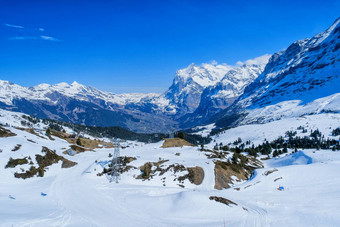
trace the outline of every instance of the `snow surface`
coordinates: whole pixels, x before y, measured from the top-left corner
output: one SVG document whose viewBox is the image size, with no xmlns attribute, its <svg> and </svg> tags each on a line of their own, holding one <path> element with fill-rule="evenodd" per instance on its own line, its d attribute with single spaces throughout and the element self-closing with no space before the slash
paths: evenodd
<svg viewBox="0 0 340 227">
<path fill-rule="evenodd" d="M 301 117 L 305 117 L 309 115 L 317 115 L 321 113 L 340 113 L 340 93 L 335 93 L 335 94 L 314 100 L 310 102 L 304 104 L 302 100 L 292 100 L 280 102 L 276 104 L 254 109 L 249 109 L 245 111 L 248 115 L 239 123 L 244 125 L 255 123 L 264 123 L 277 120 L 286 118 Z"/>
<path fill-rule="evenodd" d="M 286 101 L 301 100 L 301 104 L 309 103 L 315 100 L 333 95 L 339 92 L 340 77 L 339 73 L 340 69 L 340 41 L 339 37 L 340 29 L 340 17 L 325 31 L 316 35 L 310 39 L 300 40 L 293 43 L 284 51 L 273 54 L 263 72 L 255 79 L 253 83 L 248 86 L 242 96 L 234 104 L 234 109 L 255 109 L 259 107 L 263 108 L 269 105 L 274 105 Z"/>
<path fill-rule="evenodd" d="M 168 172 L 164 176 L 144 181 L 135 179 L 133 175 L 141 174 L 138 169 L 122 174 L 120 183 L 109 183 L 105 176 L 97 176 L 113 150 L 104 148 L 78 154 L 74 156 L 65 156 L 69 160 L 77 162 L 77 166 L 67 169 L 60 169 L 61 163 L 55 164 L 49 167 L 43 178 L 36 177 L 24 180 L 14 178 L 13 173 L 29 166 L 19 166 L 14 169 L 1 169 L 0 174 L 0 226 L 202 226 L 263 226 L 339 226 L 340 198 L 338 194 L 340 187 L 340 152 L 307 150 L 263 162 L 266 168 L 258 169 L 251 180 L 239 183 L 229 189 L 219 191 L 214 189 L 214 169 L 213 160 L 209 159 L 195 147 L 171 148 L 160 148 L 162 142 L 151 144 L 128 141 L 122 145 L 130 147 L 121 150 L 121 155 L 137 157 L 131 164 L 138 167 L 148 161 L 156 162 L 163 159 L 170 160 L 163 165 L 178 163 L 188 167 L 201 166 L 206 174 L 203 183 L 197 186 L 185 181 L 185 188 L 180 188 L 174 180 L 174 173 Z M 250 139 L 255 142 L 261 142 L 265 136 L 268 140 L 283 135 L 286 130 L 294 129 L 301 125 L 308 126 L 308 130 L 318 127 L 326 136 L 330 136 L 331 129 L 340 126 L 340 118 L 338 114 L 321 114 L 319 115 L 287 119 L 260 125 L 249 125 L 231 129 L 216 137 L 216 140 L 226 143 L 240 137 L 244 140 Z M 9 127 L 18 136 L 0 139 L 1 148 L 0 159 L 0 168 L 4 167 L 10 157 L 17 158 L 39 154 L 43 145 L 55 150 L 59 156 L 69 144 L 65 141 L 57 138 L 53 141 L 32 134 Z M 239 204 L 229 206 L 209 200 L 209 196 L 221 196 Z M 19 151 L 11 151 L 16 144 L 23 144 Z M 274 169 L 278 170 L 268 175 L 263 173 Z M 37 143 L 28 142 L 29 138 Z M 214 142 L 206 147 L 213 147 Z M 4 121 L 4 111 L 1 119 Z M 277 189 L 283 187 L 283 192 Z"/>
<path fill-rule="evenodd" d="M 305 136 L 309 135 L 311 130 L 319 129 L 320 132 L 327 138 L 335 139 L 331 134 L 332 130 L 340 126 L 340 114 L 333 114 L 323 113 L 325 114 L 312 115 L 308 115 L 300 117 L 295 117 L 278 120 L 263 124 L 257 124 L 245 125 L 230 129 L 220 134 L 213 137 L 215 143 L 221 143 L 225 144 L 232 143 L 240 137 L 244 142 L 249 140 L 255 145 L 262 144 L 265 140 L 272 141 L 276 139 L 281 136 L 285 136 L 285 132 L 290 131 L 297 131 L 297 136 Z M 300 126 L 307 128 L 307 133 L 302 133 L 302 131 L 296 129 Z"/>
</svg>

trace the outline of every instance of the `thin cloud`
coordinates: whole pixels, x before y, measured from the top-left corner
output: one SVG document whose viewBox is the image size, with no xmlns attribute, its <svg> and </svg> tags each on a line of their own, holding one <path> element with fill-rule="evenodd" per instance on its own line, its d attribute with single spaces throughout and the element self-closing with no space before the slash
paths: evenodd
<svg viewBox="0 0 340 227">
<path fill-rule="evenodd" d="M 255 64 L 256 65 L 260 65 L 267 64 L 269 59 L 272 56 L 269 54 L 265 54 L 265 55 L 257 57 L 253 59 L 246 60 L 245 62 L 239 61 L 235 64 L 238 66 L 247 65 L 251 65 Z"/>
<path fill-rule="evenodd" d="M 61 40 L 57 38 L 51 36 L 45 35 L 40 35 L 45 32 L 45 29 L 41 27 L 36 28 L 32 29 L 23 27 L 23 26 L 11 24 L 6 23 L 4 26 L 11 27 L 11 28 L 20 29 L 21 33 L 20 31 L 21 35 L 23 30 L 25 33 L 25 35 L 24 36 L 20 35 L 18 36 L 10 37 L 9 40 L 41 40 L 53 42 L 60 42 Z"/>
<path fill-rule="evenodd" d="M 11 40 L 29 40 L 38 39 L 38 37 L 32 36 L 17 36 L 9 38 Z"/>
<path fill-rule="evenodd" d="M 62 41 L 58 39 L 50 36 L 17 36 L 9 38 L 11 40 L 41 40 L 54 42 L 58 42 Z"/>
<path fill-rule="evenodd" d="M 62 40 L 60 40 L 54 37 L 48 36 L 40 36 L 41 39 L 48 41 L 58 42 Z"/>
<path fill-rule="evenodd" d="M 24 29 L 24 27 L 19 25 L 7 24 L 8 23 L 4 24 L 5 26 L 19 29 Z"/>
</svg>

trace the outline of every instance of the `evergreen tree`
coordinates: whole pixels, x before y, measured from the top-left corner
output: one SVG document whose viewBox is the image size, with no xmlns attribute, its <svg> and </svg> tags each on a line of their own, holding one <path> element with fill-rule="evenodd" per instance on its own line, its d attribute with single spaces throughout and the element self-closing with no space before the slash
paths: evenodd
<svg viewBox="0 0 340 227">
<path fill-rule="evenodd" d="M 78 146 L 82 146 L 80 138 L 78 137 L 76 141 L 76 143 Z"/>
<path fill-rule="evenodd" d="M 46 131 L 46 133 L 48 136 L 51 135 L 51 129 L 49 127 Z"/>
</svg>

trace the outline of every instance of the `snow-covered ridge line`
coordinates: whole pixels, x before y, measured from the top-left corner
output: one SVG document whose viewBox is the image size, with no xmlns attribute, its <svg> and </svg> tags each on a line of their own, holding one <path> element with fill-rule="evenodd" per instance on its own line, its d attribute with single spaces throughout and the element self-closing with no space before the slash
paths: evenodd
<svg viewBox="0 0 340 227">
<path fill-rule="evenodd" d="M 50 100 L 54 92 L 57 92 L 66 96 L 78 99 L 87 101 L 91 98 L 100 99 L 104 100 L 104 101 L 122 105 L 125 105 L 132 102 L 136 103 L 141 101 L 141 99 L 150 98 L 157 96 L 159 94 L 151 93 L 147 94 L 141 93 L 113 94 L 115 93 L 101 91 L 97 89 L 90 86 L 88 87 L 78 83 L 76 81 L 70 84 L 64 82 L 53 85 L 46 84 L 42 84 L 32 87 L 23 87 L 19 85 L 14 84 L 8 81 L 0 80 L 0 101 L 1 101 L 9 105 L 11 105 L 14 98 L 23 98 L 31 100 Z"/>
<path fill-rule="evenodd" d="M 22 98 L 30 100 L 40 100 L 49 101 L 54 92 L 57 92 L 63 95 L 80 100 L 87 101 L 90 99 L 100 99 L 114 104 L 125 105 L 132 103 L 137 104 L 144 101 L 163 106 L 167 105 L 169 102 L 162 100 L 166 97 L 162 94 L 152 93 L 129 93 L 117 94 L 110 92 L 101 91 L 91 86 L 82 85 L 75 81 L 70 84 L 63 82 L 52 85 L 44 83 L 33 87 L 24 87 L 5 80 L 0 80 L 0 101 L 10 105 L 11 105 L 14 98 Z M 180 80 L 182 84 L 175 97 L 180 96 L 182 92 L 188 93 L 192 91 L 191 86 L 196 86 L 193 84 L 197 84 L 203 88 L 216 84 L 224 78 L 227 72 L 238 67 L 221 64 L 211 63 L 213 64 L 203 63 L 199 67 L 193 63 L 186 68 L 178 70 L 175 77 L 173 86 L 178 84 Z M 248 60 L 243 64 L 239 66 L 244 66 L 252 64 L 264 64 L 265 59 L 269 60 L 269 55 L 265 55 L 254 59 Z M 169 100 L 175 103 L 177 100 Z"/>
<path fill-rule="evenodd" d="M 286 50 L 273 54 L 263 72 L 250 85 L 246 87 L 244 92 L 237 101 L 232 104 L 229 108 L 220 113 L 219 119 L 217 125 L 223 127 L 230 126 L 227 118 L 237 113 L 240 117 L 235 124 L 247 124 L 253 122 L 265 122 L 271 119 L 273 120 L 291 116 L 297 116 L 305 114 L 316 114 L 329 111 L 336 112 L 340 109 L 336 107 L 339 103 L 338 98 L 340 79 L 340 17 L 325 31 L 320 33 L 309 39 L 300 40 L 291 44 Z M 241 118 L 245 115 L 248 115 L 245 120 Z"/>
<path fill-rule="evenodd" d="M 115 94 L 111 92 L 104 92 L 90 86 L 85 86 L 76 82 L 69 84 L 63 82 L 55 85 L 43 84 L 32 87 L 23 87 L 7 81 L 0 80 L 0 108 L 22 112 L 42 118 L 47 118 L 71 122 L 79 124 L 84 124 L 98 126 L 121 126 L 137 132 L 165 132 L 170 128 L 179 128 L 180 118 L 186 114 L 194 112 L 200 104 L 203 91 L 209 87 L 214 86 L 222 81 L 227 91 L 221 91 L 222 95 L 228 93 L 229 103 L 243 93 L 243 87 L 257 77 L 264 67 L 266 59 L 268 60 L 269 54 L 255 59 L 249 60 L 239 66 L 229 66 L 225 64 L 211 63 L 213 64 L 204 63 L 200 66 L 193 64 L 184 69 L 178 70 L 172 85 L 165 93 L 161 94 L 150 93 L 150 94 L 131 93 L 123 94 Z M 225 107 L 225 103 L 219 102 L 214 104 L 217 109 Z M 217 94 L 207 94 L 212 96 Z M 255 65 L 258 63 L 262 65 Z"/>
<path fill-rule="evenodd" d="M 207 99 L 210 106 L 219 109 L 226 107 L 243 93 L 245 86 L 252 82 L 263 70 L 271 55 L 267 54 L 244 62 L 238 62 L 237 66 L 233 66 L 225 64 L 217 64 L 216 62 L 212 64 L 207 64 L 205 63 L 199 66 L 195 64 L 191 64 L 186 68 L 177 71 L 173 83 L 164 96 L 181 108 L 176 111 L 182 115 L 193 112 L 198 109 L 200 105 L 207 105 Z M 213 101 L 208 100 L 212 97 Z M 216 102 L 215 99 L 219 99 Z"/>
</svg>

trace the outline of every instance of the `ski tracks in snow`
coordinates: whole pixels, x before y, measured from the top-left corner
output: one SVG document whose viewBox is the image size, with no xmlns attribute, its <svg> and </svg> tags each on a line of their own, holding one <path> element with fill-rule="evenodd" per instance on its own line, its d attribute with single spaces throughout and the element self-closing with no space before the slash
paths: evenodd
<svg viewBox="0 0 340 227">
<path fill-rule="evenodd" d="M 204 179 L 200 187 L 201 188 L 205 190 L 210 190 L 214 189 L 215 181 L 214 164 L 213 162 L 209 162 L 209 164 L 205 163 L 205 165 L 202 165 L 202 167 L 204 171 Z"/>
<path fill-rule="evenodd" d="M 237 201 L 238 205 L 242 207 L 245 211 L 246 212 L 244 221 L 243 221 L 241 226 L 247 227 L 251 226 L 258 227 L 269 226 L 267 219 L 267 211 L 264 209 L 255 205 L 254 205 L 244 202 Z"/>
</svg>

